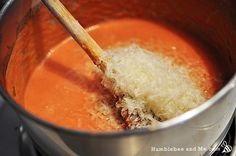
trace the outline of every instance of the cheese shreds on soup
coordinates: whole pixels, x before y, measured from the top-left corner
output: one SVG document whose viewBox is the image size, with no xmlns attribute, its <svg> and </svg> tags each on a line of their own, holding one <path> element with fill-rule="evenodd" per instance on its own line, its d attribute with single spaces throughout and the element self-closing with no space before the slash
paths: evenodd
<svg viewBox="0 0 236 156">
<path fill-rule="evenodd" d="M 170 58 L 155 54 L 151 52 L 141 48 L 134 44 L 126 47 L 109 50 L 106 57 L 107 61 L 107 68 L 105 72 L 105 77 L 103 81 L 104 86 L 108 88 L 121 98 L 122 104 L 126 107 L 128 112 L 133 112 L 135 109 L 140 113 L 137 115 L 142 116 L 147 112 L 153 112 L 156 117 L 163 121 L 177 116 L 203 103 L 206 99 L 200 89 L 189 76 L 189 73 L 186 67 L 180 65 L 176 65 L 172 59 Z M 141 119 L 139 120 L 145 120 L 145 118 Z"/>
</svg>

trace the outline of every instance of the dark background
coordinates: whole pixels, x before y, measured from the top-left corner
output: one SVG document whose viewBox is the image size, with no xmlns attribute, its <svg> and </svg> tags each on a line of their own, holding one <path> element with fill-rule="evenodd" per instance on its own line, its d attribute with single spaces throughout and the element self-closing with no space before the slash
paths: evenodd
<svg viewBox="0 0 236 156">
<path fill-rule="evenodd" d="M 0 0 L 0 8 L 2 8 L 2 7 L 7 0 Z"/>
<path fill-rule="evenodd" d="M 1 97 L 0 98 L 0 156 L 19 156 L 18 142 L 17 133 L 17 128 L 19 125 L 19 120 L 17 117 L 16 113 L 4 102 L 3 101 Z"/>
</svg>

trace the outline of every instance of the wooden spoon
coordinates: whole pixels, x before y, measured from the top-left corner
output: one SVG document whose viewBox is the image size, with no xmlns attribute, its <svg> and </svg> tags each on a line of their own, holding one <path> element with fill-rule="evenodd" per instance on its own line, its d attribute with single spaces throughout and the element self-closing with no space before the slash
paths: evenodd
<svg viewBox="0 0 236 156">
<path fill-rule="evenodd" d="M 60 1 L 61 0 L 42 0 L 42 1 L 47 7 L 51 12 L 61 23 L 67 30 L 79 45 L 83 48 L 95 65 L 96 65 L 103 71 L 104 71 L 106 66 L 105 62 L 102 57 L 104 53 L 102 49 L 96 42 L 85 30 L 79 23 L 70 13 Z"/>
</svg>

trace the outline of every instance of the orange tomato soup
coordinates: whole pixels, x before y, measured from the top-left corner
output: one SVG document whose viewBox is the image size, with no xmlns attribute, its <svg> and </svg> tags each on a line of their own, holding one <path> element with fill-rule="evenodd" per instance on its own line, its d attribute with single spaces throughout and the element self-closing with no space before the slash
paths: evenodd
<svg viewBox="0 0 236 156">
<path fill-rule="evenodd" d="M 84 51 L 80 47 L 72 38 L 67 38 L 49 51 L 47 56 L 41 64 L 35 69 L 28 82 L 25 93 L 24 104 L 27 110 L 40 117 L 55 124 L 74 129 L 90 131 L 119 131 L 125 128 L 124 124 L 122 120 L 114 107 L 116 100 L 107 90 L 102 87 L 100 83 L 102 78 L 98 71 Z M 210 50 L 206 47 L 202 46 L 202 44 L 174 29 L 157 23 L 152 23 L 147 21 L 135 19 L 121 19 L 98 24 L 87 29 L 91 35 L 98 43 L 104 49 L 126 45 L 131 43 L 135 43 L 148 50 L 173 58 L 177 64 L 181 64 L 187 67 L 190 72 L 190 76 L 198 85 L 202 90 L 208 99 L 215 94 L 217 90 L 221 87 L 223 82 L 220 70 L 214 57 L 210 54 Z"/>
</svg>

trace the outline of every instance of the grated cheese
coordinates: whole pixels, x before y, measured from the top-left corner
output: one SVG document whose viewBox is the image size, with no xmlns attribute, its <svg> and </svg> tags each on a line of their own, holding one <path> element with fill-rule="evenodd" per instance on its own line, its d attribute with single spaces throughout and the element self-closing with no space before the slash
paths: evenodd
<svg viewBox="0 0 236 156">
<path fill-rule="evenodd" d="M 121 115 L 131 118 L 133 114 L 137 118 L 131 121 L 137 120 L 136 124 L 132 124 L 130 128 L 138 127 L 142 127 L 146 125 L 153 125 L 158 120 L 163 121 L 177 116 L 201 104 L 206 100 L 201 91 L 191 79 L 189 76 L 187 67 L 175 64 L 173 60 L 170 58 L 155 54 L 147 50 L 140 48 L 138 45 L 132 44 L 126 47 L 121 47 L 108 50 L 105 57 L 107 60 L 107 66 L 103 80 L 103 85 L 113 91 L 115 95 L 121 99 L 117 102 L 117 107 L 121 108 L 121 113 L 125 114 L 127 115 Z M 140 124 L 141 121 L 145 124 Z"/>
</svg>

